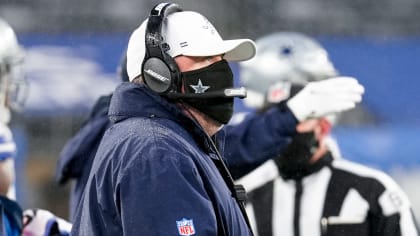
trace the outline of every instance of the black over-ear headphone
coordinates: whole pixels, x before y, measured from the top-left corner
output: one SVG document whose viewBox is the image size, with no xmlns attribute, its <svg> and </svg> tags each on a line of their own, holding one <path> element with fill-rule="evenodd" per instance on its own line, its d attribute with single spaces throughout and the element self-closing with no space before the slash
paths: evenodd
<svg viewBox="0 0 420 236">
<path fill-rule="evenodd" d="M 176 93 L 180 91 L 181 84 L 180 73 L 179 69 L 174 59 L 169 55 L 166 52 L 170 49 L 168 44 L 165 41 L 162 35 L 162 25 L 164 20 L 168 15 L 182 10 L 177 4 L 171 3 L 160 3 L 151 10 L 145 33 L 145 46 L 146 50 L 144 59 L 142 65 L 142 74 L 145 84 L 153 91 L 159 94 L 163 95 L 171 93 Z"/>
</svg>

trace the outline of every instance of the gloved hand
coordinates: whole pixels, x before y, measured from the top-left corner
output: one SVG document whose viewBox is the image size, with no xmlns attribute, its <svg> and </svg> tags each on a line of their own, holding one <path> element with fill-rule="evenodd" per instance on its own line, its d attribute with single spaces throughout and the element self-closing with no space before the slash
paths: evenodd
<svg viewBox="0 0 420 236">
<path fill-rule="evenodd" d="M 329 114 L 341 112 L 355 107 L 362 99 L 362 95 L 364 92 L 364 88 L 354 77 L 335 77 L 328 79 L 309 83 L 299 92 L 287 102 L 288 106 L 298 120 L 302 121 L 313 118 L 323 117 Z"/>
<path fill-rule="evenodd" d="M 40 209 L 28 209 L 23 212 L 23 223 L 24 225 L 22 235 L 25 236 L 66 236 L 70 235 L 72 225 L 68 222 L 63 219 L 56 216 L 50 212 L 46 210 Z"/>
</svg>

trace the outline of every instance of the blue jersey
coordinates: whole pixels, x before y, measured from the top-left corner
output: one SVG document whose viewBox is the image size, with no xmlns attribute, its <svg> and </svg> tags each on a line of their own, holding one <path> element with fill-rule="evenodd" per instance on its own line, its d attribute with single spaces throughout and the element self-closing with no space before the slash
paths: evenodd
<svg viewBox="0 0 420 236">
<path fill-rule="evenodd" d="M 11 236 L 17 236 L 21 235 L 22 231 L 23 224 L 22 221 L 22 211 L 19 205 L 14 201 L 0 195 L 0 235 Z"/>
</svg>

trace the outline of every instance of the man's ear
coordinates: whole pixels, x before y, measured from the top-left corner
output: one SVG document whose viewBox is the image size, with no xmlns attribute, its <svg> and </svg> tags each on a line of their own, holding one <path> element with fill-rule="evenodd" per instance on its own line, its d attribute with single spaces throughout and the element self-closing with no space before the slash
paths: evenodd
<svg viewBox="0 0 420 236">
<path fill-rule="evenodd" d="M 332 126 L 332 124 L 325 118 L 320 118 L 319 123 L 319 124 L 321 128 L 321 132 L 322 136 L 326 136 L 330 134 Z"/>
</svg>

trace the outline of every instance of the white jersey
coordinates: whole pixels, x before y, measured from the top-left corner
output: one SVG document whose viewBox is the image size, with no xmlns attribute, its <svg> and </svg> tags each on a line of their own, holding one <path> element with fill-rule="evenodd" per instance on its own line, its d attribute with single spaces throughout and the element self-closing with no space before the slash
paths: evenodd
<svg viewBox="0 0 420 236">
<path fill-rule="evenodd" d="M 16 146 L 11 132 L 9 128 L 4 124 L 0 123 L 0 161 L 3 161 L 14 156 L 16 152 Z"/>
<path fill-rule="evenodd" d="M 16 154 L 16 146 L 11 132 L 8 126 L 0 122 L 0 157 L 1 171 L 6 172 L 8 176 L 12 177 L 12 182 L 7 193 L 7 197 L 11 199 L 16 199 L 14 177 L 15 173 L 14 168 L 14 158 Z"/>
</svg>

